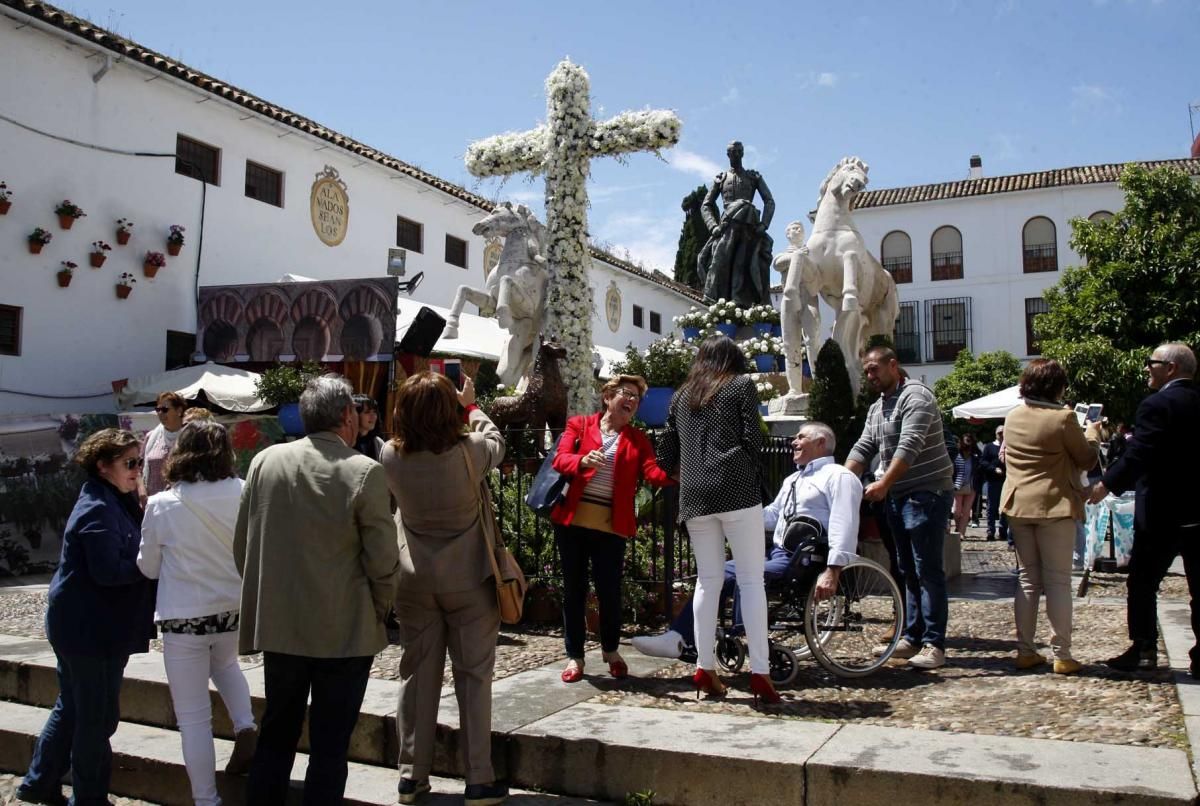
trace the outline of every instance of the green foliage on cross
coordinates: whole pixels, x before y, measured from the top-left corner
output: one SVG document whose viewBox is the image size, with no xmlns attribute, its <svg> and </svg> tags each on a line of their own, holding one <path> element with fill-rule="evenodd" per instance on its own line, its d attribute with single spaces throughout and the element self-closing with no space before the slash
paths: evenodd
<svg viewBox="0 0 1200 806">
<path fill-rule="evenodd" d="M 1125 193 L 1125 207 L 1111 219 L 1094 222 L 1079 218 L 1073 220 L 1072 248 L 1086 259 L 1086 265 L 1066 269 L 1059 283 L 1044 293 L 1050 311 L 1037 317 L 1034 327 L 1044 356 L 1059 360 L 1070 378 L 1068 400 L 1103 403 L 1107 417 L 1129 420 L 1148 391 L 1141 366 L 1157 344 L 1176 340 L 1200 348 L 1200 185 L 1180 169 L 1168 166 L 1152 170 L 1129 164 L 1122 173 L 1120 184 Z"/>
</svg>

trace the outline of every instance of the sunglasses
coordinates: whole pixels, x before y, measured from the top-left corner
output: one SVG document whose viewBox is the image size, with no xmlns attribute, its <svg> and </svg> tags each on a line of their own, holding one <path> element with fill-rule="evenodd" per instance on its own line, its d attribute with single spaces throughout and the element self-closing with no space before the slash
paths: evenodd
<svg viewBox="0 0 1200 806">
<path fill-rule="evenodd" d="M 1155 365 L 1165 365 L 1172 364 L 1173 362 L 1165 360 L 1154 359 L 1150 358 L 1145 361 L 1144 365 L 1147 369 Z"/>
<path fill-rule="evenodd" d="M 126 459 L 121 462 L 124 466 L 126 470 L 132 470 L 136 468 L 143 468 L 145 459 L 138 457 L 140 458 L 132 458 Z"/>
<path fill-rule="evenodd" d="M 172 407 L 164 406 L 155 407 L 154 411 L 160 414 L 165 414 L 173 410 Z"/>
</svg>

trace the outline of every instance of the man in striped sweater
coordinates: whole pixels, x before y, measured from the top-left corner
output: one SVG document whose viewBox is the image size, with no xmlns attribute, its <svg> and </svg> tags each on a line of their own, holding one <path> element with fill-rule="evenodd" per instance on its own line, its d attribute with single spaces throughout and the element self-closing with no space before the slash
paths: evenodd
<svg viewBox="0 0 1200 806">
<path fill-rule="evenodd" d="M 948 601 L 943 564 L 943 546 L 953 491 L 953 469 L 943 439 L 941 415 L 932 391 L 925 385 L 903 377 L 895 351 L 886 347 L 876 347 L 864 354 L 863 365 L 868 383 L 881 397 L 870 407 L 863 432 L 846 460 L 846 467 L 861 477 L 877 454 L 880 460 L 876 480 L 864 489 L 864 500 L 883 501 L 897 548 L 898 562 L 906 587 L 905 632 L 892 657 L 909 659 L 909 666 L 920 669 L 934 669 L 944 665 Z"/>
</svg>

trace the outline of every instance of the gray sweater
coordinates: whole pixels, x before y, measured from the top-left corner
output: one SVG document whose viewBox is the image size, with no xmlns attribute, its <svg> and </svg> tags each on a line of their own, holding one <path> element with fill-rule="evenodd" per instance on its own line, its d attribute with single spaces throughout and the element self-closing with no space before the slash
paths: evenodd
<svg viewBox="0 0 1200 806">
<path fill-rule="evenodd" d="M 878 452 L 881 466 L 885 471 L 894 457 L 909 464 L 909 469 L 892 487 L 888 494 L 899 495 L 915 491 L 947 491 L 953 489 L 953 468 L 943 438 L 941 415 L 932 391 L 926 386 L 913 380 L 903 381 L 891 395 L 883 395 L 870 406 L 862 435 L 852 449 L 847 459 L 859 461 L 866 468 Z"/>
</svg>

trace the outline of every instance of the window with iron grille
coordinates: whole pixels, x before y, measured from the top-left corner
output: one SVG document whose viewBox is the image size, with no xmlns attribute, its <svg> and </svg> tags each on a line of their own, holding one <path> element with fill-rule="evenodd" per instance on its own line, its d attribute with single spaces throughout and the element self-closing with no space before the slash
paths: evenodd
<svg viewBox="0 0 1200 806">
<path fill-rule="evenodd" d="M 20 356 L 22 308 L 16 306 L 0 305 L 0 355 Z"/>
<path fill-rule="evenodd" d="M 1023 273 L 1032 273 L 1057 271 L 1056 227 L 1050 219 L 1041 216 L 1030 219 L 1025 225 L 1022 232 L 1023 246 Z"/>
<path fill-rule="evenodd" d="M 936 229 L 931 238 L 931 278 L 934 281 L 963 279 L 963 249 L 961 233 L 954 226 L 943 226 Z"/>
<path fill-rule="evenodd" d="M 177 136 L 175 173 L 192 177 L 213 185 L 219 185 L 220 150 L 180 134 Z"/>
<path fill-rule="evenodd" d="M 423 228 L 420 223 L 398 215 L 397 220 L 397 246 L 418 253 L 423 253 Z"/>
<path fill-rule="evenodd" d="M 661 313 L 651 311 L 649 318 L 649 328 L 653 334 L 662 334 Z"/>
<path fill-rule="evenodd" d="M 633 305 L 632 313 L 634 326 L 640 328 L 644 328 L 644 312 L 642 307 L 637 305 Z"/>
<path fill-rule="evenodd" d="M 933 363 L 954 361 L 960 351 L 964 349 L 970 350 L 972 333 L 971 298 L 967 297 L 926 300 L 924 317 L 926 330 L 925 353 L 927 360 Z"/>
<path fill-rule="evenodd" d="M 918 364 L 922 362 L 919 303 L 915 301 L 900 303 L 900 311 L 895 324 L 894 341 L 897 357 L 902 364 Z"/>
<path fill-rule="evenodd" d="M 1044 313 L 1048 313 L 1049 309 L 1047 301 L 1043 297 L 1025 298 L 1025 322 L 1027 355 L 1041 355 L 1041 346 L 1035 334 L 1034 322 L 1037 316 Z"/>
<path fill-rule="evenodd" d="M 282 189 L 283 173 L 247 160 L 246 165 L 245 188 L 245 196 L 282 208 Z"/>
<path fill-rule="evenodd" d="M 450 264 L 462 268 L 467 268 L 467 254 L 468 246 L 467 241 L 447 234 L 445 238 L 445 261 Z"/>
<path fill-rule="evenodd" d="M 898 230 L 889 233 L 885 236 L 881 244 L 881 263 L 884 269 L 890 273 L 897 284 L 912 282 L 912 253 L 911 240 L 907 233 Z"/>
</svg>

